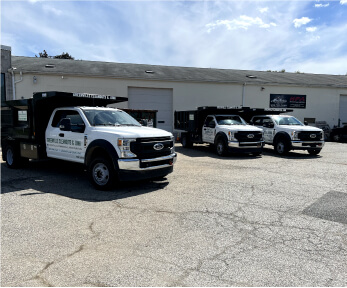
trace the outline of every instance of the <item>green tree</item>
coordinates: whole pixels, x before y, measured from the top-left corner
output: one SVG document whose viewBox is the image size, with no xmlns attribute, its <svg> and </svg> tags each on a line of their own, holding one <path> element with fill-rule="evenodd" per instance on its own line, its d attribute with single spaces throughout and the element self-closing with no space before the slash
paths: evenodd
<svg viewBox="0 0 347 288">
<path fill-rule="evenodd" d="M 36 54 L 35 57 L 43 58 L 47 58 L 62 59 L 69 59 L 74 60 L 74 57 L 73 57 L 68 53 L 63 52 L 63 53 L 59 55 L 53 56 L 47 55 L 49 54 L 45 51 L 47 50 L 43 50 L 43 52 L 40 52 L 38 57 Z"/>
<path fill-rule="evenodd" d="M 52 58 L 59 59 L 69 59 L 74 60 L 74 57 L 73 57 L 68 53 L 63 52 L 61 55 L 57 55 Z"/>
</svg>

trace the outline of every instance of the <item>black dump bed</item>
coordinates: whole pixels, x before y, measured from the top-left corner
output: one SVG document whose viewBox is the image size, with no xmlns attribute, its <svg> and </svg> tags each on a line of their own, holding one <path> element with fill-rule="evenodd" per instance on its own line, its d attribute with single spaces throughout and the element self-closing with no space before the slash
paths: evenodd
<svg viewBox="0 0 347 288">
<path fill-rule="evenodd" d="M 2 138 L 9 136 L 15 139 L 22 139 L 33 140 L 38 143 L 44 143 L 45 133 L 46 127 L 54 109 L 62 107 L 89 106 L 95 107 L 96 106 L 103 107 L 115 103 L 123 102 L 129 100 L 125 97 L 120 97 L 101 95 L 78 93 L 70 93 L 53 91 L 51 92 L 46 92 L 34 93 L 33 98 L 28 99 L 7 101 L 2 104 L 2 119 L 1 126 Z"/>
<path fill-rule="evenodd" d="M 174 122 L 174 128 L 178 130 L 184 130 L 189 132 L 193 132 L 195 133 L 200 132 L 205 120 L 208 115 L 215 115 L 219 114 L 230 115 L 238 115 L 242 112 L 243 108 L 237 107 L 227 107 L 207 106 L 202 107 L 198 107 L 197 110 L 183 111 L 175 111 L 174 116 L 175 117 Z"/>
</svg>

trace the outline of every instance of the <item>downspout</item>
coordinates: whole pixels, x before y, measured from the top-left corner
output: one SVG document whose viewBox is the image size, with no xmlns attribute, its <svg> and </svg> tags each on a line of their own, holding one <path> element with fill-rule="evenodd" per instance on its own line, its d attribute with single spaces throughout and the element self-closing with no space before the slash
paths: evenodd
<svg viewBox="0 0 347 288">
<path fill-rule="evenodd" d="M 16 84 L 22 81 L 23 81 L 22 72 L 21 70 L 20 73 L 20 79 L 16 81 L 15 80 L 14 70 L 15 70 L 17 69 L 13 67 L 8 70 L 11 72 L 12 76 L 12 84 L 13 88 L 12 86 L 13 92 L 13 100 L 17 100 L 16 99 L 15 95 L 16 97 L 15 84 Z"/>
<path fill-rule="evenodd" d="M 246 81 L 243 85 L 242 94 L 242 105 L 240 106 L 244 107 L 244 103 L 245 91 Z"/>
</svg>

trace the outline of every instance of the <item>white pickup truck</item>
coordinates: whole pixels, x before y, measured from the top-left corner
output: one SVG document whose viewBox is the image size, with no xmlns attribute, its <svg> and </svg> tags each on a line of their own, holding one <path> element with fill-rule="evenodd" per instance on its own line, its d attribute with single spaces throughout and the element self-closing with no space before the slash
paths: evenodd
<svg viewBox="0 0 347 288">
<path fill-rule="evenodd" d="M 202 141 L 205 143 L 214 144 L 218 155 L 225 155 L 228 151 L 249 152 L 256 156 L 262 154 L 263 140 L 262 130 L 253 126 L 249 125 L 238 115 L 208 115 L 202 129 Z"/>
<path fill-rule="evenodd" d="M 8 105 L 10 115 L 15 121 L 10 124 L 2 123 L 2 145 L 3 157 L 9 168 L 16 168 L 24 159 L 54 158 L 84 164 L 87 168 L 88 176 L 92 183 L 97 189 L 106 190 L 113 187 L 117 180 L 124 181 L 163 177 L 172 172 L 174 163 L 177 156 L 174 149 L 174 136 L 169 132 L 159 129 L 141 126 L 137 121 L 125 112 L 115 108 L 84 106 L 78 106 L 78 103 L 96 103 L 101 106 L 104 99 L 83 99 L 83 97 L 74 98 L 72 93 L 50 92 L 37 94 L 31 99 L 10 101 Z M 64 106 L 68 103 L 74 106 Z M 104 100 L 105 104 L 110 102 Z"/>
<path fill-rule="evenodd" d="M 264 133 L 264 138 L 265 144 L 273 145 L 275 150 L 279 155 L 283 155 L 287 153 L 291 150 L 307 150 L 310 155 L 318 155 L 323 147 L 324 145 L 324 133 L 322 129 L 310 126 L 306 126 L 293 116 L 287 115 L 257 115 L 252 117 L 250 123 L 259 128 L 263 129 Z"/>
</svg>

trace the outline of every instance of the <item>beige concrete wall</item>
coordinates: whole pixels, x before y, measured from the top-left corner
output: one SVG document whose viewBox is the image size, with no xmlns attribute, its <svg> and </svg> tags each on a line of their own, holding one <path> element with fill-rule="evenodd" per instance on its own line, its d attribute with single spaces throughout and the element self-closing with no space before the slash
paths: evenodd
<svg viewBox="0 0 347 288">
<path fill-rule="evenodd" d="M 128 97 L 128 87 L 159 88 L 169 88 L 173 89 L 173 110 L 192 110 L 199 106 L 241 106 L 242 102 L 243 89 L 243 85 L 229 84 L 207 83 L 170 82 L 160 81 L 129 80 L 91 77 L 80 77 L 65 75 L 50 75 L 28 74 L 23 73 L 23 80 L 16 85 L 16 99 L 29 98 L 33 95 L 33 92 L 52 91 L 75 92 L 83 92 L 125 97 Z M 264 90 L 259 86 L 246 85 L 244 91 L 244 106 L 263 108 L 269 108 L 270 94 L 300 94 L 307 95 L 306 109 L 295 109 L 292 114 L 303 121 L 305 117 L 310 118 L 315 118 L 319 121 L 326 121 L 332 127 L 338 123 L 340 94 L 347 94 L 347 89 L 298 87 L 272 86 L 263 86 Z M 128 108 L 127 102 L 116 104 L 120 108 Z M 32 82 L 35 75 L 36 83 Z M 17 81 L 20 75 L 16 75 Z"/>
</svg>

